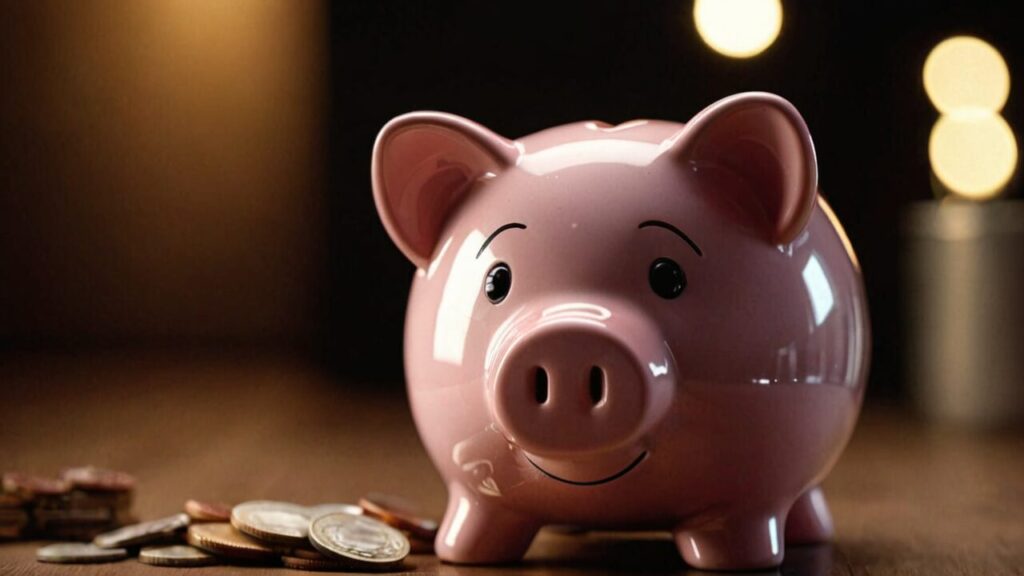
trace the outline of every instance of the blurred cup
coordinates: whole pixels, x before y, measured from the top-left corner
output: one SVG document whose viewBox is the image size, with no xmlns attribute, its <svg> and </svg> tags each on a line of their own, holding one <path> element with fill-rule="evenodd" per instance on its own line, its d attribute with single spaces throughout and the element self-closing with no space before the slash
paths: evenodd
<svg viewBox="0 0 1024 576">
<path fill-rule="evenodd" d="M 911 205 L 904 227 L 905 289 L 907 375 L 911 392 L 917 408 L 932 419 L 984 428 L 1024 423 L 1024 201 L 1003 200 L 984 203 L 949 200 L 922 202 Z"/>
</svg>

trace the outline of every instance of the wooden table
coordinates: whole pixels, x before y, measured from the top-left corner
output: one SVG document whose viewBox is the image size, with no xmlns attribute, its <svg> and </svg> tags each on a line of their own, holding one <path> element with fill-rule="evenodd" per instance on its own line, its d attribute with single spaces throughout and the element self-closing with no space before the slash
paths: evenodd
<svg viewBox="0 0 1024 576">
<path fill-rule="evenodd" d="M 432 513 L 440 514 L 444 504 L 443 486 L 419 444 L 399 385 L 384 387 L 341 382 L 308 363 L 262 354 L 221 356 L 194 354 L 168 354 L 0 357 L 0 469 L 52 474 L 63 466 L 89 463 L 130 471 L 139 478 L 135 510 L 145 520 L 179 511 L 187 498 L 233 501 L 262 498 L 303 502 L 352 501 L 367 491 L 391 492 L 417 499 Z M 925 425 L 899 412 L 868 405 L 851 444 L 825 485 L 836 519 L 838 538 L 834 546 L 788 547 L 782 574 L 1024 574 L 1024 436 L 1019 433 L 979 434 Z M 523 565 L 497 568 L 450 566 L 428 556 L 409 557 L 409 572 L 456 574 L 515 573 L 572 574 L 595 571 L 623 573 L 686 573 L 666 534 L 604 534 L 568 535 L 542 531 Z M 65 566 L 40 564 L 34 560 L 35 542 L 0 543 L 0 574 L 165 574 L 174 570 L 144 566 L 131 559 L 117 564 Z M 191 569 L 190 574 L 285 573 L 283 568 L 216 567 Z"/>
</svg>

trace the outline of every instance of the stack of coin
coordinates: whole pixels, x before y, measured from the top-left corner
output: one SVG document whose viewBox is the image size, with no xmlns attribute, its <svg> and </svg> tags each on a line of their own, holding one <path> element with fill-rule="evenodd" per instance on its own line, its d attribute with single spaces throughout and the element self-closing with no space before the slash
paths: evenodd
<svg viewBox="0 0 1024 576">
<path fill-rule="evenodd" d="M 235 506 L 231 511 L 229 522 L 194 523 L 188 530 L 187 539 L 190 544 L 227 562 L 257 564 L 281 564 L 292 569 L 326 571 L 345 571 L 392 570 L 400 567 L 411 549 L 404 534 L 374 519 L 363 516 L 363 510 L 351 504 L 323 504 L 308 506 L 276 501 L 248 501 Z"/>
<path fill-rule="evenodd" d="M 263 500 L 244 502 L 235 506 L 192 500 L 185 502 L 185 512 L 157 520 L 131 525 L 96 536 L 91 544 L 55 544 L 37 550 L 37 559 L 42 562 L 78 563 L 115 561 L 137 555 L 139 562 L 163 566 L 204 566 L 220 562 L 233 564 L 280 565 L 293 569 L 325 571 L 382 571 L 400 569 L 411 548 L 407 533 L 416 533 L 415 539 L 424 539 L 430 530 L 436 530 L 436 523 L 414 515 L 415 507 L 394 497 L 371 495 L 365 499 L 376 516 L 403 523 L 399 529 L 365 514 L 363 508 L 349 504 L 322 504 L 306 506 L 285 502 Z"/>
<path fill-rule="evenodd" d="M 359 504 L 366 514 L 380 520 L 401 531 L 406 535 L 410 542 L 412 553 L 433 553 L 433 543 L 439 527 L 437 522 L 422 515 L 414 503 L 398 496 L 375 493 L 370 493 L 359 500 Z"/>
<path fill-rule="evenodd" d="M 25 530 L 29 523 L 29 516 L 25 504 L 20 497 L 13 494 L 0 493 L 0 540 L 17 539 L 23 536 Z"/>
<path fill-rule="evenodd" d="M 131 521 L 130 510 L 135 479 L 125 473 L 91 467 L 66 468 L 58 478 L 48 478 L 12 472 L 3 475 L 3 499 L 15 498 L 22 502 L 19 506 L 25 514 L 25 522 L 13 537 L 38 537 L 56 539 L 84 541 L 92 538 L 97 534 Z M 6 513 L 0 513 L 0 526 L 5 524 Z"/>
<path fill-rule="evenodd" d="M 215 563 L 214 557 L 199 550 L 183 544 L 184 534 L 191 521 L 190 517 L 183 512 L 165 518 L 133 524 L 97 535 L 90 544 L 70 543 L 57 543 L 37 549 L 37 560 L 41 562 L 60 563 L 91 563 L 119 561 L 138 554 L 139 561 L 147 564 L 165 566 L 203 566 Z"/>
</svg>

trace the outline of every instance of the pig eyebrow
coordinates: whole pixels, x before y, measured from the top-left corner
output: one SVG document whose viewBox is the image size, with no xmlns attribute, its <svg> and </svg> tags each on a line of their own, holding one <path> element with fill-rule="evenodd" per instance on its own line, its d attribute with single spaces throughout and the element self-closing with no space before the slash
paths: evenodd
<svg viewBox="0 0 1024 576">
<path fill-rule="evenodd" d="M 481 246 L 475 258 L 479 258 L 488 245 L 502 232 L 509 229 L 525 229 L 528 227 L 524 224 L 515 222 L 506 224 L 499 227 L 488 236 Z"/>
<path fill-rule="evenodd" d="M 697 244 L 684 233 L 676 227 L 666 222 L 655 220 L 649 220 L 641 223 L 638 228 L 652 227 L 660 227 L 670 231 L 682 239 L 695 251 L 697 255 L 703 257 L 703 253 Z"/>
</svg>

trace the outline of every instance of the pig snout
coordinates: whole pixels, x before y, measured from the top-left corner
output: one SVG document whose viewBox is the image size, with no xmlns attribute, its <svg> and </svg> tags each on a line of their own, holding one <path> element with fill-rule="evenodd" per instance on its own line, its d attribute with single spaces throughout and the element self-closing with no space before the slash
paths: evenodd
<svg viewBox="0 0 1024 576">
<path fill-rule="evenodd" d="M 563 304 L 546 308 L 511 331 L 500 349 L 495 369 L 490 376 L 492 409 L 497 424 L 511 441 L 530 454 L 552 458 L 568 458 L 610 451 L 636 441 L 667 410 L 674 386 L 675 368 L 670 352 L 656 327 L 634 310 L 591 305 Z"/>
</svg>

